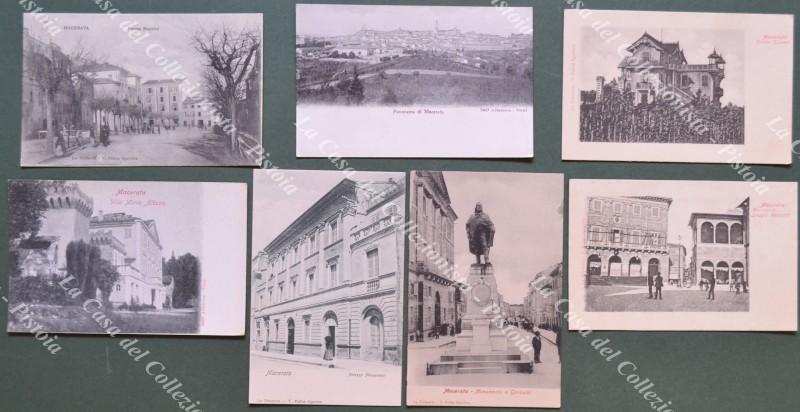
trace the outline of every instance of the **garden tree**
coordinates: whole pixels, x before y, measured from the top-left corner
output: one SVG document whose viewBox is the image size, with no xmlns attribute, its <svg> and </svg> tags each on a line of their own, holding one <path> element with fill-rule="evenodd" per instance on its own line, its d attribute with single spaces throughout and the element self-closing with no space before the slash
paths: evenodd
<svg viewBox="0 0 800 412">
<path fill-rule="evenodd" d="M 41 223 L 47 208 L 46 198 L 47 194 L 45 182 L 41 181 L 31 181 L 9 180 L 8 185 L 8 195 L 9 209 L 8 213 L 9 265 L 9 275 L 14 276 L 19 276 L 19 253 L 16 246 L 23 240 L 35 236 L 41 227 Z"/>
<path fill-rule="evenodd" d="M 163 267 L 163 273 L 172 277 L 174 282 L 173 299 L 173 307 L 179 308 L 184 307 L 189 307 L 192 300 L 197 298 L 199 286 L 199 260 L 193 255 L 188 253 L 176 258 L 174 252 L 170 259 L 162 263 Z"/>
<path fill-rule="evenodd" d="M 360 81 L 357 68 L 354 68 L 354 72 L 353 77 L 351 81 L 347 90 L 347 100 L 348 104 L 353 103 L 357 105 L 361 103 L 364 99 L 364 90 L 363 83 Z"/>
<path fill-rule="evenodd" d="M 37 86 L 42 90 L 45 96 L 44 102 L 47 127 L 47 143 L 49 148 L 54 148 L 56 136 L 55 117 L 56 98 L 59 92 L 66 91 L 73 96 L 73 80 L 81 77 L 80 67 L 89 61 L 87 52 L 81 47 L 76 47 L 71 55 L 67 55 L 54 43 L 44 44 L 40 49 L 25 53 L 23 68 L 26 76 Z"/>
<path fill-rule="evenodd" d="M 261 46 L 260 34 L 257 30 L 247 29 L 237 32 L 230 28 L 224 27 L 209 31 L 202 30 L 193 37 L 194 49 L 206 57 L 204 77 L 208 94 L 220 106 L 230 122 L 230 126 L 224 129 L 229 130 L 230 140 L 229 149 L 234 153 L 238 152 L 238 142 L 236 128 L 237 102 L 245 98 L 246 79 L 256 65 L 256 59 Z"/>
<path fill-rule="evenodd" d="M 113 286 L 119 279 L 119 274 L 115 267 L 101 257 L 101 253 L 100 248 L 80 240 L 71 242 L 67 245 L 66 256 L 66 264 L 68 274 L 74 277 L 77 283 L 79 288 L 87 299 L 95 299 L 97 289 L 101 290 L 103 294 L 103 299 L 107 304 L 109 295 Z"/>
</svg>

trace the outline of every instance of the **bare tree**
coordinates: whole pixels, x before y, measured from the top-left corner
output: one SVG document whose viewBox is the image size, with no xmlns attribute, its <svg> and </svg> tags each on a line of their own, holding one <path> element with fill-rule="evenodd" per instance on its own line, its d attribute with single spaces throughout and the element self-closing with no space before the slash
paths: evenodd
<svg viewBox="0 0 800 412">
<path fill-rule="evenodd" d="M 194 48 L 206 57 L 204 78 L 208 95 L 217 102 L 230 122 L 230 142 L 229 147 L 232 152 L 238 152 L 238 144 L 236 122 L 237 102 L 244 99 L 247 77 L 256 64 L 257 53 L 261 46 L 261 39 L 258 30 L 246 29 L 238 32 L 225 26 L 211 31 L 202 30 L 193 37 Z"/>
</svg>

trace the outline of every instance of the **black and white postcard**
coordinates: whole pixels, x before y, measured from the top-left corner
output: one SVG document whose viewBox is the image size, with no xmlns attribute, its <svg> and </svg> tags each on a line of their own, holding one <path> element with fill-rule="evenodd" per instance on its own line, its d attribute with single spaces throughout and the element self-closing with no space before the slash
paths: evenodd
<svg viewBox="0 0 800 412">
<path fill-rule="evenodd" d="M 570 185 L 570 289 L 571 307 L 580 317 L 580 322 L 570 323 L 571 328 L 638 330 L 757 330 L 794 331 L 797 327 L 797 182 L 763 182 L 757 185 L 746 182 L 610 180 L 571 180 Z"/>
<path fill-rule="evenodd" d="M 244 335 L 247 200 L 246 184 L 111 181 L 11 180 L 8 184 L 9 218 L 9 250 L 8 331 L 16 333 L 44 332 L 117 335 L 122 334 L 162 334 L 239 336 Z"/>
<path fill-rule="evenodd" d="M 23 14 L 21 165 L 27 167 L 162 166 L 255 166 L 261 164 L 262 64 L 262 14 L 144 14 L 97 13 L 93 14 L 50 14 L 52 24 L 42 25 L 34 14 Z"/>
<path fill-rule="evenodd" d="M 568 160 L 604 160 L 677 162 L 786 164 L 791 162 L 793 31 L 793 16 L 782 15 L 577 10 L 567 10 L 565 14 L 563 138 L 563 159 Z"/>
<path fill-rule="evenodd" d="M 403 342 L 404 267 L 406 176 L 401 172 L 279 171 L 274 170 L 254 170 L 250 339 L 250 404 L 277 404 L 368 405 L 399 406 L 401 397 Z"/>
<path fill-rule="evenodd" d="M 364 157 L 533 158 L 533 42 L 532 7 L 391 6 L 298 4 L 296 8 L 296 144 L 298 157 L 327 157 L 331 156 Z"/>
<path fill-rule="evenodd" d="M 551 174 L 411 171 L 409 243 L 407 404 L 413 406 L 556 407 L 560 406 L 562 310 L 567 308 L 558 304 L 562 297 L 563 175 Z"/>
</svg>

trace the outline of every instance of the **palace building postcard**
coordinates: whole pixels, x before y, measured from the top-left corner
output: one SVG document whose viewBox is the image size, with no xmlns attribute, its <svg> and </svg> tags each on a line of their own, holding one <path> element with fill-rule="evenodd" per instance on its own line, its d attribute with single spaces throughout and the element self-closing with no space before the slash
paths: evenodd
<svg viewBox="0 0 800 412">
<path fill-rule="evenodd" d="M 250 331 L 250 364 L 249 397 L 251 404 L 271 404 L 397 406 L 401 404 L 403 332 L 406 178 L 405 172 L 370 172 L 254 170 Z"/>
<path fill-rule="evenodd" d="M 408 317 L 407 405 L 413 406 L 560 408 L 561 368 L 561 330 L 564 318 L 558 303 L 563 297 L 563 174 L 414 171 L 410 177 Z"/>
<path fill-rule="evenodd" d="M 565 10 L 564 17 L 562 160 L 577 160 L 751 164 L 791 164 L 792 152 L 793 29 L 794 17 L 789 15 L 639 11 Z"/>
<path fill-rule="evenodd" d="M 245 331 L 246 290 L 247 186 L 242 183 L 30 180 L 8 180 L 9 244 L 8 333 L 60 333 L 120 335 L 139 334 L 242 336 Z"/>
<path fill-rule="evenodd" d="M 533 9 L 529 7 L 470 7 L 442 6 L 297 4 L 296 10 L 296 152 L 298 157 L 323 158 L 331 156 L 399 158 L 533 158 Z"/>
<path fill-rule="evenodd" d="M 570 310 L 576 314 L 576 321 L 569 324 L 572 330 L 593 329 L 602 330 L 797 331 L 797 182 L 763 182 L 756 187 L 748 182 L 714 181 L 622 180 L 570 180 L 569 254 Z"/>
<path fill-rule="evenodd" d="M 47 28 L 36 20 L 36 14 L 26 13 L 23 18 L 21 129 L 21 166 L 28 167 L 190 166 L 259 166 L 262 154 L 262 14 L 77 14 L 55 13 L 49 15 L 58 25 Z"/>
</svg>

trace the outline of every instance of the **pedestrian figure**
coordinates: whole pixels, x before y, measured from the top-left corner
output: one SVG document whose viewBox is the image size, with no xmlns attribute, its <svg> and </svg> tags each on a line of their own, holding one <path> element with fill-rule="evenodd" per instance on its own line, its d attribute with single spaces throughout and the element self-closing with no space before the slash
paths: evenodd
<svg viewBox="0 0 800 412">
<path fill-rule="evenodd" d="M 655 278 L 655 286 L 656 290 L 655 299 L 662 300 L 662 296 L 663 278 L 660 272 L 658 272 L 656 277 Z"/>
<path fill-rule="evenodd" d="M 707 299 L 710 300 L 715 300 L 715 288 L 716 280 L 712 275 L 712 277 L 708 282 L 708 294 Z"/>
<path fill-rule="evenodd" d="M 742 284 L 741 278 L 740 277 L 736 279 L 735 284 L 735 289 L 736 295 L 740 295 L 740 291 Z"/>
<path fill-rule="evenodd" d="M 652 299 L 654 298 L 653 293 L 654 280 L 652 275 L 650 274 L 648 274 L 648 281 L 647 279 L 648 285 L 648 291 L 649 295 L 648 299 Z"/>
<path fill-rule="evenodd" d="M 540 333 L 541 332 L 538 331 L 534 332 L 534 336 L 532 341 L 532 345 L 534 350 L 534 363 L 542 363 L 540 359 L 540 355 L 542 343 L 541 340 Z"/>
</svg>

